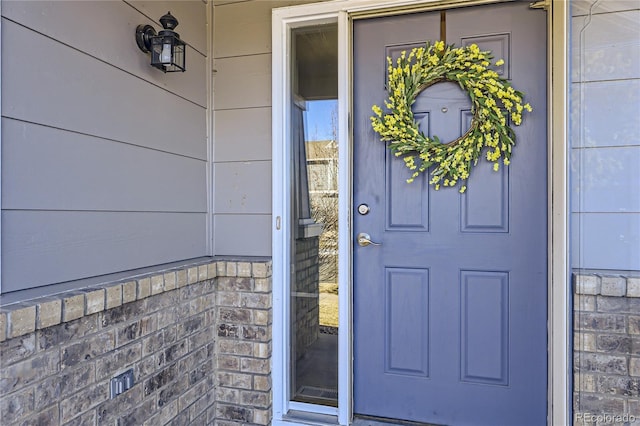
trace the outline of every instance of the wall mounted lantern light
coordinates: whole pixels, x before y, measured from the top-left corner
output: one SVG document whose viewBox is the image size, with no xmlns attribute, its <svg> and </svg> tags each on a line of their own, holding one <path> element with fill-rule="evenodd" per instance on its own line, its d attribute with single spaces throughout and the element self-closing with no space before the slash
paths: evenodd
<svg viewBox="0 0 640 426">
<path fill-rule="evenodd" d="M 174 31 L 178 24 L 178 20 L 169 12 L 160 18 L 160 22 L 164 29 L 156 33 L 155 29 L 150 25 L 138 25 L 136 31 L 136 41 L 139 48 L 146 53 L 151 53 L 151 66 L 159 69 L 165 72 L 183 72 L 187 69 L 185 63 L 186 55 L 185 42 L 181 40 L 179 34 Z"/>
</svg>

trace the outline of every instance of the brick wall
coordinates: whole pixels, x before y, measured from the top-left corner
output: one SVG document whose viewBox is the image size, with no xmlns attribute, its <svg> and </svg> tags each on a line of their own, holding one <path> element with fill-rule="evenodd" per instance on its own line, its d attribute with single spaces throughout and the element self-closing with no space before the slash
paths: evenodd
<svg viewBox="0 0 640 426">
<path fill-rule="evenodd" d="M 601 418 L 600 424 L 628 424 L 629 415 L 640 421 L 640 278 L 619 276 L 604 276 L 595 274 L 581 273 L 574 275 L 574 416 L 576 425 L 595 424 L 596 416 L 610 416 Z"/>
<path fill-rule="evenodd" d="M 84 290 L 2 307 L 0 315 L 0 422 L 4 425 L 106 425 L 221 424 L 269 424 L 271 407 L 270 365 L 271 347 L 271 262 L 244 262 L 216 261 L 186 267 Z M 109 379 L 133 367 L 135 384 L 131 389 L 110 400 Z"/>
<path fill-rule="evenodd" d="M 268 425 L 271 421 L 272 404 L 271 387 L 272 320 L 271 297 L 271 265 L 253 265 L 253 271 L 247 269 L 249 264 L 239 264 L 236 271 L 228 270 L 225 277 L 218 278 L 218 316 L 216 350 L 218 354 L 217 375 L 218 380 L 216 416 L 218 425 L 253 424 Z M 233 263 L 227 266 L 234 268 Z"/>
<path fill-rule="evenodd" d="M 319 332 L 319 269 L 320 265 L 319 252 L 319 236 L 296 239 L 295 246 L 296 251 L 295 260 L 295 283 L 293 283 L 297 295 L 293 300 L 293 307 L 296 320 L 292 327 L 295 326 L 296 346 L 296 359 L 302 358 L 310 346 L 317 340 Z"/>
</svg>

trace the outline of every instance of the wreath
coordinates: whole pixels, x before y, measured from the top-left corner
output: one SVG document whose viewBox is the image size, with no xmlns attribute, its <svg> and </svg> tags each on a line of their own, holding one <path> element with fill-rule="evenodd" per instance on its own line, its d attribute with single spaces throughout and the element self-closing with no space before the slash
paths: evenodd
<svg viewBox="0 0 640 426">
<path fill-rule="evenodd" d="M 498 172 L 501 158 L 504 165 L 508 165 L 516 138 L 514 131 L 508 126 L 509 117 L 515 126 L 521 124 L 523 111 L 532 112 L 531 105 L 523 103 L 524 94 L 514 89 L 509 82 L 489 67 L 492 56 L 489 51 L 481 51 L 476 44 L 456 48 L 440 41 L 413 49 L 408 56 L 403 51 L 394 66 L 392 59 L 388 56 L 388 86 L 389 96 L 385 103 L 388 113 L 383 114 L 381 107 L 373 105 L 372 128 L 398 157 L 403 156 L 404 163 L 414 173 L 406 182 L 411 183 L 414 179 L 433 165 L 430 182 L 438 190 L 441 185 L 452 187 L 460 181 L 466 183 L 472 167 L 476 165 L 484 149 L 486 159 L 494 163 L 493 169 Z M 427 137 L 419 128 L 411 108 L 417 97 L 426 88 L 443 81 L 457 82 L 468 94 L 471 100 L 472 123 L 464 135 L 448 143 L 442 143 L 437 136 Z M 503 59 L 496 61 L 496 67 L 505 64 Z M 459 193 L 465 192 L 467 186 L 462 184 Z"/>
</svg>

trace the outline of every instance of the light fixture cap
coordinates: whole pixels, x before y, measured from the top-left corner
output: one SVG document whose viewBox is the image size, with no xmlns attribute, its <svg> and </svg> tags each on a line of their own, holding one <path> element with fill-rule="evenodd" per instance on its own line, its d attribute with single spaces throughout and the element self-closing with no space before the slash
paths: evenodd
<svg viewBox="0 0 640 426">
<path fill-rule="evenodd" d="M 166 13 L 168 14 L 163 15 L 159 20 L 161 24 L 165 30 L 172 30 L 179 25 L 179 24 L 178 20 L 169 12 Z"/>
</svg>

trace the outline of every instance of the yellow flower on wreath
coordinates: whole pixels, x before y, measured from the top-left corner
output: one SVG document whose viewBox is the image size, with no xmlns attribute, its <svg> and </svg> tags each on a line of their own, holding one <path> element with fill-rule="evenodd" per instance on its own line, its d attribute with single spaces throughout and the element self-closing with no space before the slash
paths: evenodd
<svg viewBox="0 0 640 426">
<path fill-rule="evenodd" d="M 524 112 L 532 113 L 532 105 L 523 102 L 524 94 L 514 89 L 509 82 L 490 67 L 492 57 L 490 52 L 481 50 L 476 44 L 456 48 L 441 41 L 427 42 L 424 47 L 415 48 L 410 52 L 403 51 L 396 61 L 388 57 L 388 84 L 389 98 L 383 102 L 387 109 L 386 113 L 377 105 L 372 105 L 371 127 L 398 157 L 403 157 L 405 165 L 413 173 L 407 182 L 412 183 L 417 176 L 431 168 L 429 184 L 439 190 L 441 186 L 455 186 L 461 181 L 466 182 L 471 170 L 482 156 L 493 163 L 493 170 L 500 170 L 500 159 L 505 166 L 509 165 L 513 147 L 516 143 L 516 134 L 507 124 L 509 118 L 515 126 L 521 124 Z M 421 132 L 411 109 L 419 93 L 427 87 L 441 81 L 457 82 L 463 90 L 467 91 L 471 99 L 473 119 L 469 130 L 459 138 L 444 145 L 437 136 L 428 137 Z M 495 66 L 504 66 L 504 59 L 495 62 Z M 467 185 L 463 184 L 458 192 L 465 193 Z"/>
</svg>

